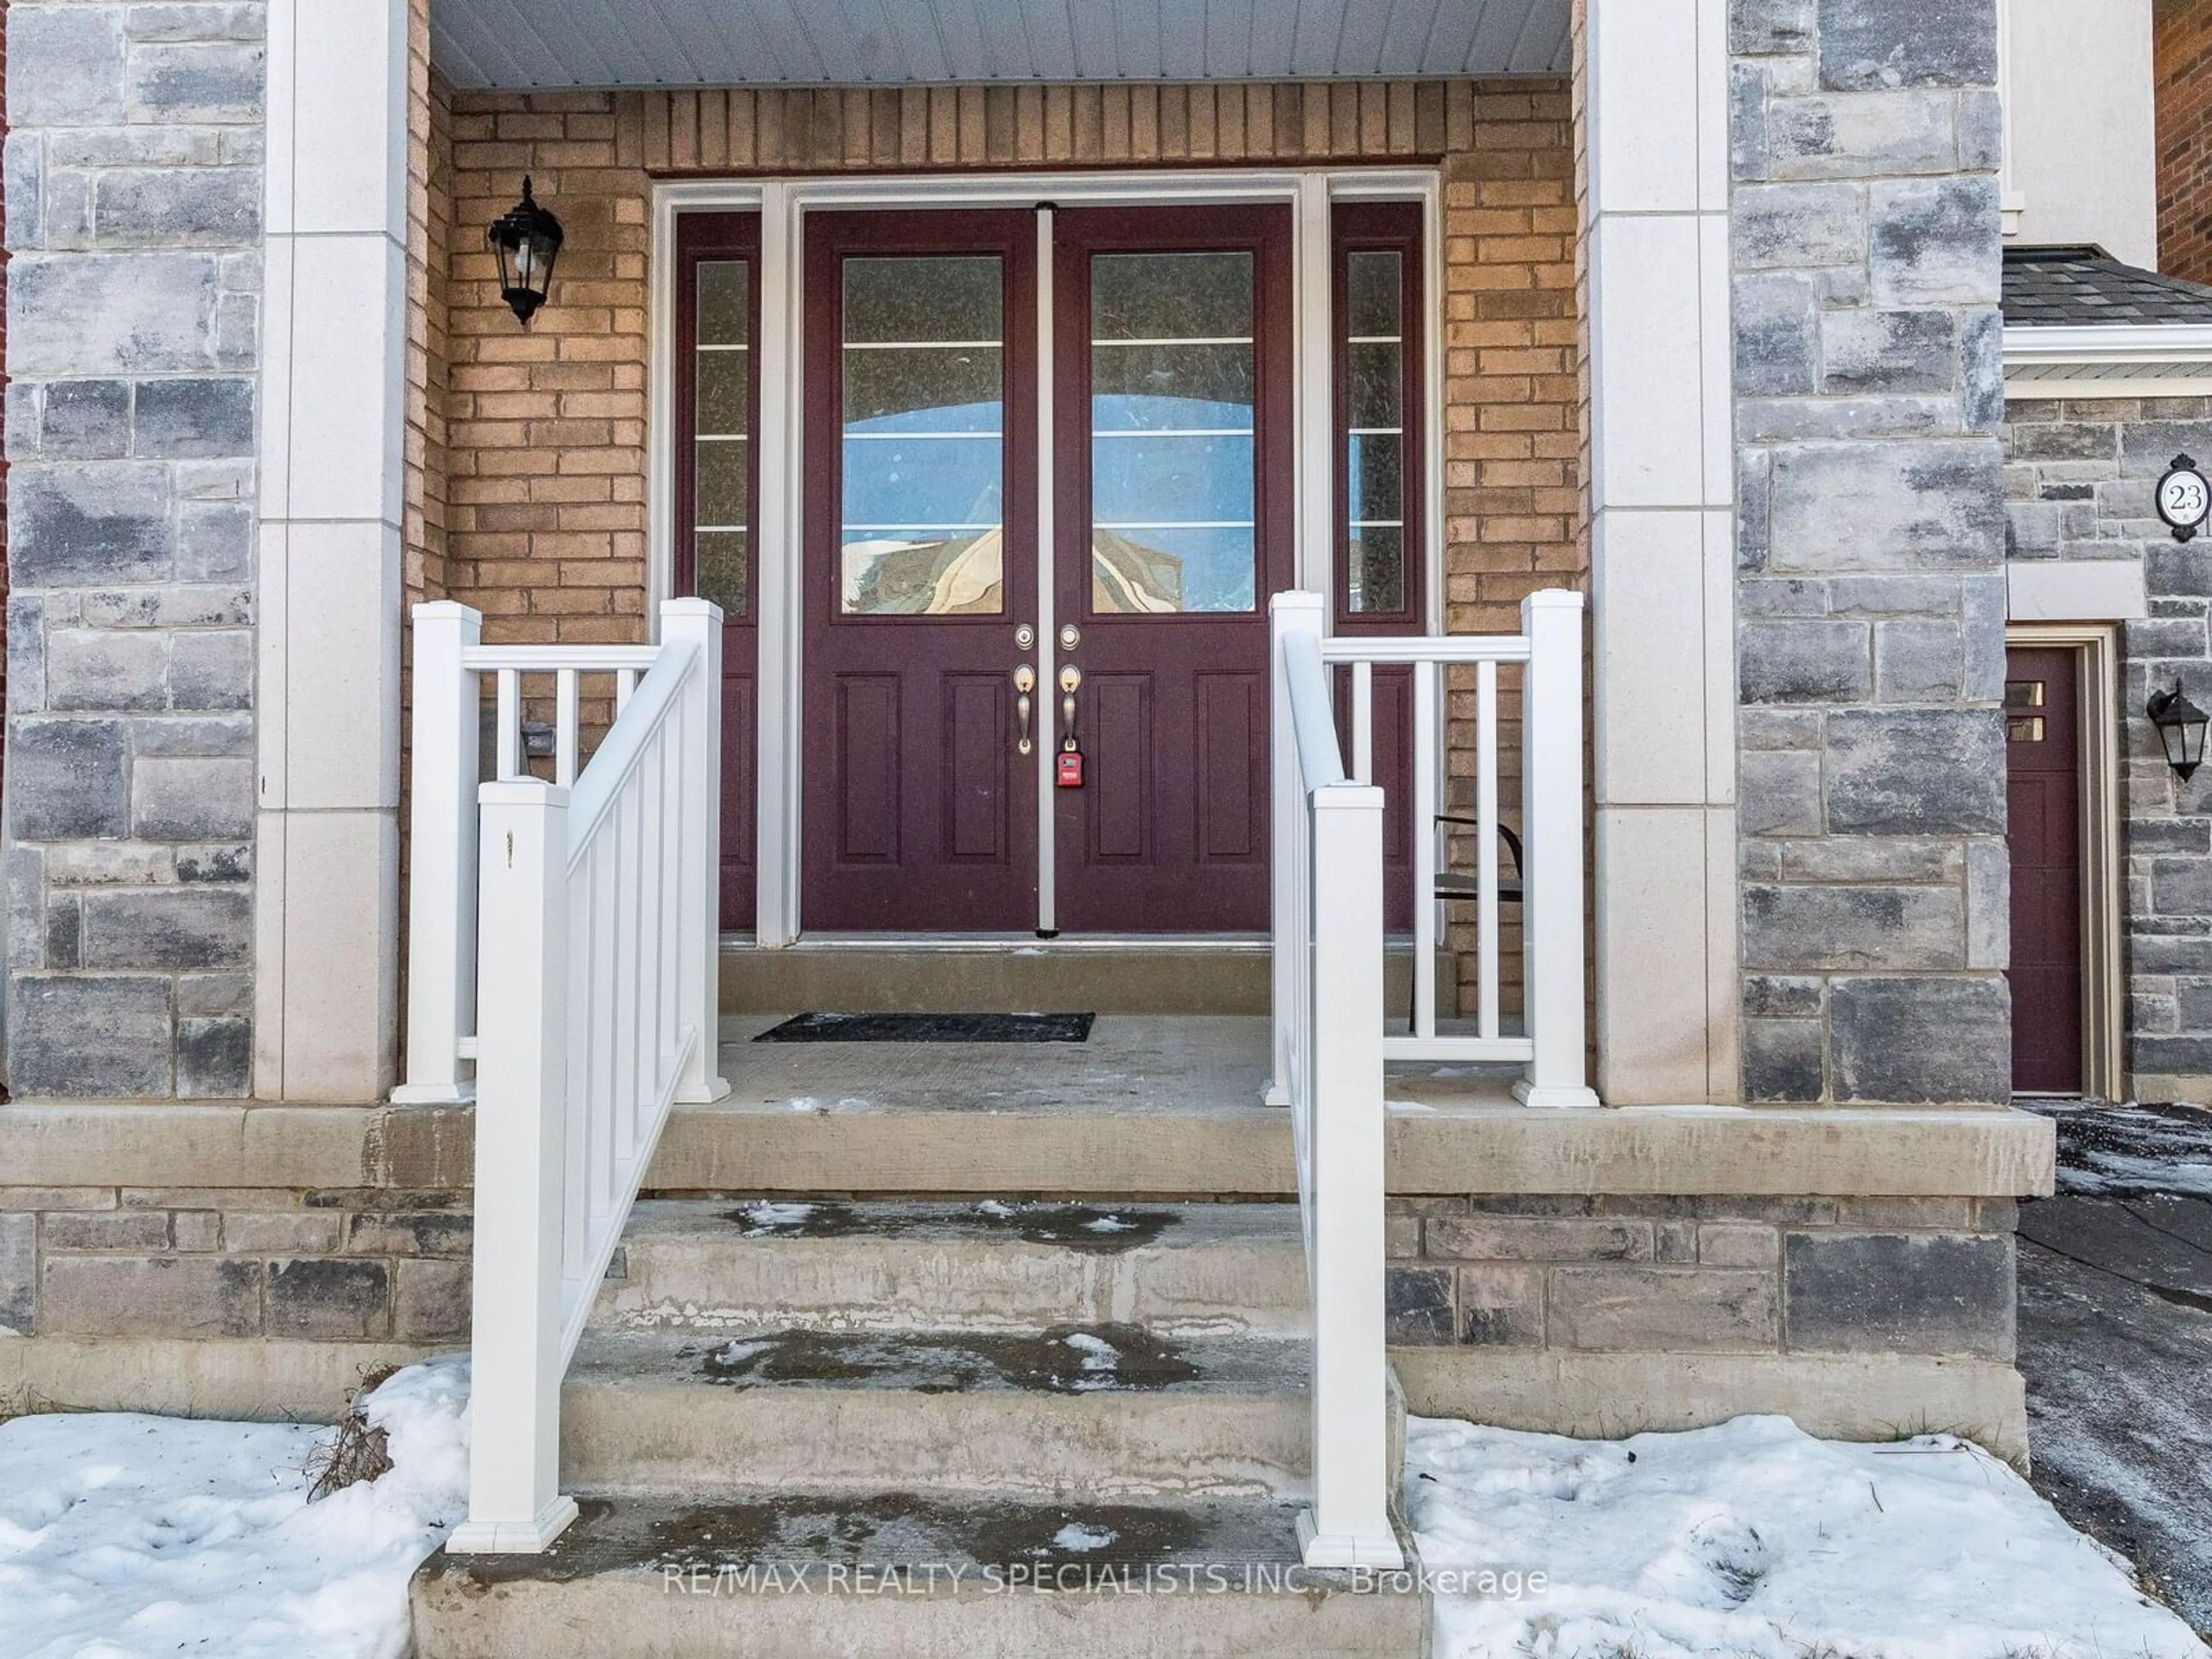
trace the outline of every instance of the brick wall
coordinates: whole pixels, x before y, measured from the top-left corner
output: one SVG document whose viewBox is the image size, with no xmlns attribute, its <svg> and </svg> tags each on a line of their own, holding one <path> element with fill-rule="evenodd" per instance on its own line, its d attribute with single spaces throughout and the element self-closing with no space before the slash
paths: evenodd
<svg viewBox="0 0 2212 1659">
<path fill-rule="evenodd" d="M 448 437 L 447 586 L 450 595 L 483 611 L 487 641 L 627 642 L 642 638 L 646 595 L 644 429 L 647 364 L 647 180 L 635 153 L 617 162 L 615 94 L 495 95 L 461 93 L 453 98 L 447 425 Z M 515 204 L 525 173 L 565 228 L 551 302 L 523 330 L 500 297 L 495 260 L 483 240 L 485 226 Z"/>
<path fill-rule="evenodd" d="M 450 358 L 447 329 L 451 198 L 451 88 L 428 62 L 428 0 L 414 0 L 409 41 L 408 216 L 409 269 L 406 313 L 406 429 L 403 507 L 404 589 L 408 602 L 444 597 L 447 586 L 447 408 Z"/>
<path fill-rule="evenodd" d="M 1464 631 L 1516 629 L 1520 598 L 1544 585 L 1586 586 L 1586 553 L 1579 532 L 1582 473 L 1571 110 L 1565 82 L 1548 78 L 1504 82 L 1255 86 L 947 88 L 869 91 L 453 95 L 447 569 L 451 595 L 484 611 L 487 640 L 626 641 L 641 636 L 645 592 L 644 447 L 648 173 L 787 173 L 1011 165 L 1440 160 L 1443 182 L 1444 292 L 1433 299 L 1444 330 L 1446 625 Z M 482 227 L 513 204 L 526 172 L 566 228 L 552 301 L 526 332 L 501 302 Z M 1471 775 L 1472 685 L 1450 700 L 1455 773 Z M 1511 938 L 1503 957 L 1510 992 L 1519 969 Z M 1507 755 L 1507 799 L 1516 798 L 1517 755 Z M 1509 744 L 1518 710 L 1510 696 L 1502 711 Z M 1452 942 L 1472 945 L 1464 920 Z"/>
<path fill-rule="evenodd" d="M 9 1081 L 17 1095 L 240 1096 L 249 1085 L 254 809 L 254 459 L 261 270 L 264 55 L 263 6 L 81 5 L 15 0 L 7 19 L 14 81 L 6 156 L 10 327 L 6 441 L 10 469 L 8 751 L 14 841 L 9 856 Z"/>
<path fill-rule="evenodd" d="M 2179 544 L 2154 513 L 2154 486 L 2175 453 L 2212 454 L 2212 398 L 2022 400 L 2008 404 L 2006 435 L 2008 553 L 2014 560 L 2121 560 L 2142 566 L 2149 616 L 2121 627 L 2119 780 L 2126 878 L 2123 975 L 2127 988 L 2126 1062 L 2132 1090 L 2144 1100 L 2204 1099 L 2212 1090 L 2212 769 L 2182 781 L 2167 765 L 2154 728 L 2142 713 L 2152 691 L 2179 683 L 2200 706 L 2212 707 L 2212 546 L 2201 540 Z"/>
<path fill-rule="evenodd" d="M 2154 46 L 2156 91 L 2160 268 L 2165 272 L 2197 282 L 2212 283 L 2212 8 L 2197 0 L 2161 0 L 2155 15 Z"/>
</svg>

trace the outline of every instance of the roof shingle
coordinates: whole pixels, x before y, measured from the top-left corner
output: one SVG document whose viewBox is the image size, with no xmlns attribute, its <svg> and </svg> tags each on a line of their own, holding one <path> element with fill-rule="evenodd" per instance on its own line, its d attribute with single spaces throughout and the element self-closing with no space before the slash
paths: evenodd
<svg viewBox="0 0 2212 1659">
<path fill-rule="evenodd" d="M 2008 248 L 2003 256 L 2002 308 L 2005 323 L 2011 326 L 2212 325 L 2212 289 L 2124 264 L 2091 246 Z"/>
</svg>

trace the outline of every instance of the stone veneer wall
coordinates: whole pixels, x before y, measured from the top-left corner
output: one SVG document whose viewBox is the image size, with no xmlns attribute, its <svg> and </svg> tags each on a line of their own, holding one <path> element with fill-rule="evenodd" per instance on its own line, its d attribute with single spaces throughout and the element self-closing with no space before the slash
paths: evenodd
<svg viewBox="0 0 2212 1659">
<path fill-rule="evenodd" d="M 465 1339 L 470 1324 L 471 1219 L 466 1191 L 380 1188 L 176 1188 L 103 1186 L 40 1188 L 0 1187 L 0 1332 L 45 1338 L 248 1339 L 404 1344 L 411 1349 Z M 336 1379 L 342 1385 L 381 1356 L 368 1353 Z M 126 1367 L 109 1381 L 113 1389 L 130 1387 Z"/>
<path fill-rule="evenodd" d="M 252 715 L 254 457 L 264 146 L 264 13 L 261 3 L 82 5 L 17 0 L 8 13 L 10 127 L 6 146 L 10 372 L 5 414 L 9 477 L 9 1086 L 23 1095 L 242 1096 L 249 1085 L 254 787 Z"/>
<path fill-rule="evenodd" d="M 2177 543 L 2154 512 L 2154 484 L 2177 453 L 2212 460 L 2212 398 L 2014 401 L 2008 405 L 2006 439 L 2009 556 L 2017 560 L 2121 560 L 2142 567 L 2149 617 L 2121 624 L 2119 763 L 2126 884 L 2123 973 L 2127 985 L 2126 1061 L 2133 1091 L 2142 1099 L 2212 1099 L 2212 769 L 2184 783 L 2172 771 L 2143 710 L 2151 691 L 2179 682 L 2199 705 L 2212 708 L 2212 641 L 2208 641 L 2208 611 L 2212 611 L 2212 542 Z"/>
<path fill-rule="evenodd" d="M 2002 680 L 2000 244 L 1995 0 L 1735 0 L 1731 18 L 1731 127 L 1739 495 L 1740 813 L 1747 1099 L 1785 1102 L 2003 1103 L 2010 1092 Z"/>
<path fill-rule="evenodd" d="M 1565 82 L 1547 77 L 1466 82 L 959 88 L 786 92 L 453 94 L 447 568 L 450 595 L 484 611 L 488 641 L 629 641 L 641 635 L 645 592 L 644 420 L 647 325 L 647 174 L 813 174 L 870 167 L 917 171 L 998 166 L 1441 161 L 1444 185 L 1444 294 L 1431 298 L 1444 333 L 1445 625 L 1454 631 L 1514 630 L 1522 596 L 1543 586 L 1587 586 L 1587 555 L 1579 532 L 1582 429 L 1577 388 L 1572 130 Z M 501 302 L 480 228 L 511 204 L 526 172 L 567 228 L 554 300 L 525 335 Z M 1455 773 L 1471 781 L 1473 698 L 1469 689 L 1450 701 Z M 1510 937 L 1502 957 L 1509 1001 L 1517 995 L 1519 951 Z M 1467 961 L 1474 940 L 1463 915 L 1449 939 Z M 1505 743 L 1518 739 L 1510 696 L 1502 710 Z M 1507 799 L 1516 799 L 1517 752 L 1507 756 Z"/>
<path fill-rule="evenodd" d="M 1522 1195 L 1389 1199 L 1388 1338 L 1394 1346 L 1548 1350 L 1577 1353 L 1893 1354 L 2010 1361 L 2014 1356 L 2014 1204 L 2011 1200 Z"/>
<path fill-rule="evenodd" d="M 7 473 L 4 443 L 0 443 L 0 607 L 4 607 L 7 588 L 5 491 Z M 0 153 L 3 153 L 8 125 L 5 91 L 7 12 L 7 0 L 0 0 Z M 4 289 L 7 255 L 4 235 L 0 235 L 0 398 L 4 398 L 6 329 Z M 6 185 L 4 167 L 0 167 L 0 228 L 5 224 Z M 5 651 L 0 648 L 0 708 L 5 708 Z M 0 717 L 0 765 L 4 765 L 4 717 Z M 4 1012 L 0 1012 L 0 1033 L 4 1033 Z"/>
</svg>

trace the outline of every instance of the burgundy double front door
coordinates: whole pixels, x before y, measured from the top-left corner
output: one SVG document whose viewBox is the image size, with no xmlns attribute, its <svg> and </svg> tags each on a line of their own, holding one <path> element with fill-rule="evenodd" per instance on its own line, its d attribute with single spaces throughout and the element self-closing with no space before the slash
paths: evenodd
<svg viewBox="0 0 2212 1659">
<path fill-rule="evenodd" d="M 805 248 L 801 915 L 808 929 L 988 932 L 1259 932 L 1268 917 L 1268 597 L 1293 581 L 1289 210 L 1242 207 L 811 214 Z"/>
</svg>

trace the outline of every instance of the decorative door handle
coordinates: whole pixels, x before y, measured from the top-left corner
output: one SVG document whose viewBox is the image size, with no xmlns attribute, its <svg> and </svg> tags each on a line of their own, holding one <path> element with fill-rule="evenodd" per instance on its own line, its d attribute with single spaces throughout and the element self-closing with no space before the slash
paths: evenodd
<svg viewBox="0 0 2212 1659">
<path fill-rule="evenodd" d="M 1036 671 L 1030 665 L 1024 663 L 1018 666 L 1013 674 L 1013 682 L 1018 693 L 1016 706 L 1018 726 L 1018 752 L 1025 756 L 1033 752 L 1031 729 L 1033 705 L 1031 694 L 1036 683 Z"/>
<path fill-rule="evenodd" d="M 1073 664 L 1067 664 L 1060 672 L 1059 683 L 1063 694 L 1061 702 L 1062 728 L 1061 749 L 1071 753 L 1078 749 L 1076 732 L 1077 713 L 1076 693 L 1080 684 L 1082 677 L 1079 670 Z"/>
</svg>

